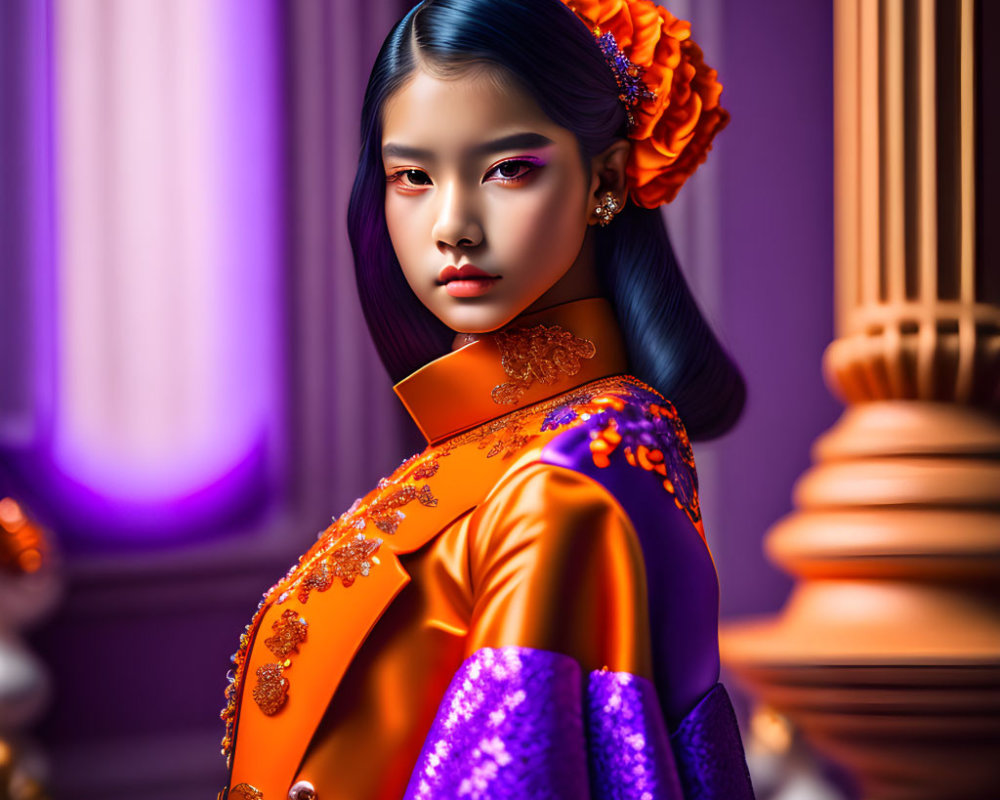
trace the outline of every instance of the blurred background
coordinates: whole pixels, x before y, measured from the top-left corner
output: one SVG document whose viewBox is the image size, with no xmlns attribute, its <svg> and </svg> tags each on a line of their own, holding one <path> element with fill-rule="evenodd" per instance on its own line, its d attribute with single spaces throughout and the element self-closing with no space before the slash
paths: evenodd
<svg viewBox="0 0 1000 800">
<path fill-rule="evenodd" d="M 4 0 L 0 5 L 0 499 L 0 523 L 6 531 L 0 568 L 0 733 L 14 751 L 0 747 L 0 779 L 12 759 L 46 780 L 53 796 L 92 799 L 212 797 L 224 781 L 218 716 L 230 656 L 262 593 L 337 514 L 421 445 L 374 353 L 357 303 L 344 216 L 358 150 L 359 110 L 368 72 L 384 35 L 411 4 L 406 0 Z M 821 354 L 833 336 L 833 0 L 673 0 L 670 11 L 692 21 L 694 36 L 719 72 L 732 121 L 704 166 L 665 213 L 676 250 L 701 306 L 746 376 L 750 396 L 742 422 L 720 441 L 696 444 L 704 519 L 720 576 L 724 619 L 779 609 L 791 584 L 761 553 L 764 531 L 791 509 L 791 485 L 809 464 L 809 445 L 841 412 L 821 379 Z M 744 734 L 785 757 L 778 776 L 808 775 L 811 798 L 842 797 L 808 756 L 792 755 L 794 731 L 765 716 Z M 759 788 L 761 797 L 777 796 L 773 763 Z"/>
</svg>

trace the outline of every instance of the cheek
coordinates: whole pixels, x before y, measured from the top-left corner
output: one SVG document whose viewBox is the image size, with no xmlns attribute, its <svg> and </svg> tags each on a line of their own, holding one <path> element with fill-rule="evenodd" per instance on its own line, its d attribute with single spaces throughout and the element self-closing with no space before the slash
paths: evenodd
<svg viewBox="0 0 1000 800">
<path fill-rule="evenodd" d="M 583 206 L 582 189 L 557 186 L 540 192 L 525 193 L 520 202 L 509 204 L 500 211 L 502 218 L 502 228 L 506 232 L 495 245 L 508 250 L 514 250 L 530 260 L 554 258 L 558 260 L 574 259 L 578 253 L 586 230 L 586 218 Z"/>
</svg>

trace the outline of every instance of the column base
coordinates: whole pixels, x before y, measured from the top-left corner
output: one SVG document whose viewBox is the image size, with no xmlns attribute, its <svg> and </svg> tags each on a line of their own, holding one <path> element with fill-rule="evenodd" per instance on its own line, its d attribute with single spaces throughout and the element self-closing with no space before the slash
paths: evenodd
<svg viewBox="0 0 1000 800">
<path fill-rule="evenodd" d="M 795 492 L 797 511 L 775 524 L 765 542 L 769 557 L 798 579 L 784 610 L 774 618 L 738 622 L 723 628 L 720 644 L 724 663 L 751 692 L 790 718 L 819 750 L 852 772 L 866 800 L 972 800 L 1000 795 L 1000 417 L 958 405 L 886 400 L 852 406 L 814 448 L 816 463 L 798 482 Z"/>
</svg>

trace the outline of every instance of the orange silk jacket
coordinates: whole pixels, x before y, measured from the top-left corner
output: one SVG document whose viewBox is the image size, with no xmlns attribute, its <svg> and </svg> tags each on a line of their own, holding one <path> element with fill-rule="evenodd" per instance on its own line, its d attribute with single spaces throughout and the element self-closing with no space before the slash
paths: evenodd
<svg viewBox="0 0 1000 800">
<path fill-rule="evenodd" d="M 466 658 L 481 648 L 514 645 L 568 654 L 586 671 L 604 668 L 653 679 L 646 569 L 634 524 L 612 492 L 583 471 L 543 460 L 543 450 L 555 439 L 609 408 L 621 408 L 625 391 L 652 391 L 628 375 L 622 341 L 610 306 L 602 299 L 573 302 L 516 321 L 518 326 L 486 337 L 431 362 L 396 386 L 397 393 L 428 440 L 427 450 L 409 459 L 324 531 L 314 546 L 268 592 L 242 638 L 223 716 L 227 726 L 223 749 L 230 766 L 230 782 L 219 798 L 279 800 L 397 800 L 402 797 L 449 681 Z M 589 432 L 589 457 L 598 468 L 624 448 L 630 473 L 650 481 L 658 499 L 685 512 L 692 551 L 715 574 L 703 538 L 696 494 L 681 498 L 655 447 L 628 447 L 614 424 Z M 703 681 L 677 702 L 679 715 L 718 679 L 717 645 L 711 633 Z M 717 587 L 712 587 L 704 613 L 710 627 L 717 616 Z M 661 399 L 643 411 L 667 419 L 673 408 Z"/>
</svg>

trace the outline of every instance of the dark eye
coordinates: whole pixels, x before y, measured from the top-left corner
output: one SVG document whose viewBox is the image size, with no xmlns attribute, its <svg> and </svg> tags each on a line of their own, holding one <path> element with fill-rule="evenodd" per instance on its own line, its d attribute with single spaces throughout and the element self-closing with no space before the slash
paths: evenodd
<svg viewBox="0 0 1000 800">
<path fill-rule="evenodd" d="M 531 161 L 514 159 L 512 160 L 504 161 L 493 168 L 488 175 L 494 175 L 504 181 L 516 181 L 527 176 L 531 172 L 539 165 Z"/>
<path fill-rule="evenodd" d="M 430 185 L 431 181 L 428 175 L 424 171 L 413 169 L 409 169 L 397 174 L 404 175 L 407 181 L 408 182 L 413 185 Z"/>
<path fill-rule="evenodd" d="M 397 183 L 404 187 L 419 187 L 428 186 L 432 184 L 430 177 L 424 171 L 417 169 L 405 169 L 390 173 L 386 177 L 387 183 Z"/>
</svg>

